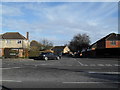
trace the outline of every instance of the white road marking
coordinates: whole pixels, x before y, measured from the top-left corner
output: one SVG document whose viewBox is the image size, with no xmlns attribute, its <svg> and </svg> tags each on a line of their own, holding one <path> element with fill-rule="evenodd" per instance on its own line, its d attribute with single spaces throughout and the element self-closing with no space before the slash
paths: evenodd
<svg viewBox="0 0 120 90">
<path fill-rule="evenodd" d="M 116 66 L 120 66 L 120 65 L 116 64 L 113 65 Z"/>
<path fill-rule="evenodd" d="M 11 67 L 14 68 L 22 68 L 20 67 Z"/>
<path fill-rule="evenodd" d="M 98 64 L 98 66 L 105 66 L 102 64 Z"/>
<path fill-rule="evenodd" d="M 84 64 L 79 61 L 75 59 L 73 60 L 75 60 L 82 66 L 84 66 Z"/>
<path fill-rule="evenodd" d="M 106 74 L 120 74 L 120 72 L 97 72 L 91 71 L 87 73 L 95 73 Z"/>
<path fill-rule="evenodd" d="M 85 66 L 89 66 L 86 64 L 82 65 Z"/>
<path fill-rule="evenodd" d="M 49 65 L 47 64 L 39 64 L 42 65 Z"/>
<path fill-rule="evenodd" d="M 22 68 L 20 67 L 12 67 L 10 68 L 0 68 L 0 69 L 4 69 L 2 70 L 7 69 L 13 69 Z"/>
<path fill-rule="evenodd" d="M 61 83 L 68 84 L 81 84 L 79 83 L 84 84 L 86 83 L 87 85 L 89 83 L 90 84 L 94 83 L 92 84 L 101 83 L 120 83 L 120 82 L 63 82 Z"/>
<path fill-rule="evenodd" d="M 105 64 L 105 66 L 113 66 L 110 64 Z"/>
<path fill-rule="evenodd" d="M 90 64 L 90 66 L 97 66 L 94 64 Z"/>
<path fill-rule="evenodd" d="M 23 81 L 17 80 L 0 80 L 0 82 L 21 82 Z"/>
</svg>

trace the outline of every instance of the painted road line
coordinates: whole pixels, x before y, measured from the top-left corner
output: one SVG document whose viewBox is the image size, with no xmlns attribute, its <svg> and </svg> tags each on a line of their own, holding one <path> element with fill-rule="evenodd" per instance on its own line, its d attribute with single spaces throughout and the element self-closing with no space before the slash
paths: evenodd
<svg viewBox="0 0 120 90">
<path fill-rule="evenodd" d="M 82 65 L 85 66 L 89 66 L 86 64 Z"/>
<path fill-rule="evenodd" d="M 20 67 L 13 67 L 11 68 L 16 68 L 17 69 L 18 68 L 22 68 Z"/>
<path fill-rule="evenodd" d="M 90 66 L 97 66 L 94 64 L 90 64 Z"/>
<path fill-rule="evenodd" d="M 92 84 L 103 83 L 120 83 L 120 82 L 61 82 L 64 84 L 86 84 L 84 83 L 88 84 Z"/>
<path fill-rule="evenodd" d="M 87 73 L 93 73 L 104 74 L 120 74 L 120 72 L 97 72 L 91 71 Z"/>
<path fill-rule="evenodd" d="M 49 65 L 47 64 L 39 64 L 42 65 Z"/>
<path fill-rule="evenodd" d="M 102 64 L 96 64 L 99 66 L 105 66 Z"/>
<path fill-rule="evenodd" d="M 0 80 L 0 82 L 21 82 L 23 81 L 17 80 Z"/>
<path fill-rule="evenodd" d="M 84 64 L 79 61 L 78 62 L 75 58 L 74 60 L 75 60 L 82 66 L 84 66 Z"/>
<path fill-rule="evenodd" d="M 7 69 L 17 69 L 22 67 L 12 67 L 10 68 L 0 68 L 0 69 L 4 69 L 2 70 Z"/>
<path fill-rule="evenodd" d="M 113 65 L 116 66 L 120 66 L 120 65 L 116 64 Z"/>
<path fill-rule="evenodd" d="M 113 66 L 110 64 L 105 64 L 105 66 Z"/>
</svg>

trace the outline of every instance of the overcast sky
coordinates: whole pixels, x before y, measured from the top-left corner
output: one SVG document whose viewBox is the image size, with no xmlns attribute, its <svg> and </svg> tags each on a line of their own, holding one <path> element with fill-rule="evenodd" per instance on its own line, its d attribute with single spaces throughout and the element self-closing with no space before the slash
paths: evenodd
<svg viewBox="0 0 120 90">
<path fill-rule="evenodd" d="M 116 2 L 62 2 L 23 2 L 25 3 L 19 2 L 5 2 L 0 4 L 0 8 L 2 8 L 2 13 L 1 11 L 2 17 L 1 15 L 0 19 L 2 19 L 2 24 L 0 24 L 0 27 L 2 27 L 0 33 L 11 32 L 19 32 L 25 36 L 26 32 L 28 31 L 30 34 L 30 40 L 35 40 L 39 41 L 44 38 L 49 40 L 53 42 L 55 46 L 56 45 L 63 45 L 67 43 L 72 39 L 75 34 L 80 33 L 82 34 L 85 33 L 90 36 L 91 42 L 92 43 L 93 43 L 103 37 L 112 32 L 117 33 L 118 33 L 118 3 Z"/>
</svg>

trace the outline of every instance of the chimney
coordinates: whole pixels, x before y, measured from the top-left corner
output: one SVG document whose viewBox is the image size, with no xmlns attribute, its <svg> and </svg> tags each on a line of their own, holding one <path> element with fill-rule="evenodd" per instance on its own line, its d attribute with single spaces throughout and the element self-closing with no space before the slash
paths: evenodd
<svg viewBox="0 0 120 90">
<path fill-rule="evenodd" d="M 28 41 L 29 39 L 29 32 L 26 32 L 26 37 Z"/>
</svg>

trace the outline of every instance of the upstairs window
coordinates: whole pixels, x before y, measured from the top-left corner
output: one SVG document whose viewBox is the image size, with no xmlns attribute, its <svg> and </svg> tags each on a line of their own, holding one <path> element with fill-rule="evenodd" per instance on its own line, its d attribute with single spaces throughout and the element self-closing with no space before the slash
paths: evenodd
<svg viewBox="0 0 120 90">
<path fill-rule="evenodd" d="M 20 40 L 18 40 L 17 43 L 20 44 L 23 42 Z"/>
<path fill-rule="evenodd" d="M 9 44 L 11 43 L 11 40 L 6 40 L 6 43 Z"/>
<path fill-rule="evenodd" d="M 111 41 L 111 45 L 116 45 L 116 41 Z"/>
</svg>

